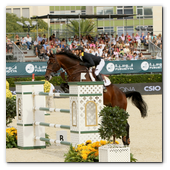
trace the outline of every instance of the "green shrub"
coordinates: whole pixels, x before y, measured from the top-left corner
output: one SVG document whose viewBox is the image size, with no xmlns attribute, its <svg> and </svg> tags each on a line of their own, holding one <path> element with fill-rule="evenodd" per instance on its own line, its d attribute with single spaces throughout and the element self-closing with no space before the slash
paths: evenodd
<svg viewBox="0 0 170 170">
<path fill-rule="evenodd" d="M 6 98 L 6 126 L 11 123 L 12 123 L 12 119 L 14 119 L 16 115 L 16 102 L 15 98 Z"/>
<path fill-rule="evenodd" d="M 118 106 L 112 107 L 107 106 L 103 108 L 99 114 L 99 117 L 101 117 L 101 124 L 99 124 L 100 126 L 98 130 L 101 138 L 110 141 L 110 138 L 113 137 L 113 143 L 115 143 L 115 139 L 117 138 L 121 138 L 122 136 L 126 136 L 127 134 L 126 128 L 127 124 L 127 120 L 129 116 L 129 115 L 124 109 L 120 109 Z"/>
<path fill-rule="evenodd" d="M 7 128 L 6 131 L 6 148 L 16 148 L 17 146 L 17 130 L 16 129 L 12 127 L 13 128 Z"/>
<path fill-rule="evenodd" d="M 137 83 L 147 83 L 162 82 L 162 74 L 145 74 L 131 75 L 127 75 L 123 74 L 121 75 L 110 75 L 109 77 L 112 83 L 115 84 L 120 84 Z M 15 87 L 15 81 L 32 81 L 32 77 L 28 77 L 26 78 L 7 78 L 7 80 L 9 83 L 10 87 Z M 50 81 L 54 86 L 59 85 L 62 83 L 64 83 L 63 79 L 59 76 L 55 76 L 57 77 L 53 77 Z M 45 77 L 43 76 L 35 76 L 35 81 L 38 81 L 45 80 Z"/>
</svg>

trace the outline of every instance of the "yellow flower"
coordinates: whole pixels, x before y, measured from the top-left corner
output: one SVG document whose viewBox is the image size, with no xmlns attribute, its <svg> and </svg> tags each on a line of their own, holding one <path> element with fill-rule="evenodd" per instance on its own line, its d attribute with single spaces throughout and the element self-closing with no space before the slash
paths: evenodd
<svg viewBox="0 0 170 170">
<path fill-rule="evenodd" d="M 101 140 L 100 143 L 102 145 L 106 145 L 107 141 Z"/>
<path fill-rule="evenodd" d="M 94 154 L 96 157 L 99 155 L 98 149 Z"/>
<path fill-rule="evenodd" d="M 87 154 L 83 154 L 81 155 L 84 160 L 88 159 L 87 158 Z"/>
<path fill-rule="evenodd" d="M 82 146 L 82 148 L 84 151 L 87 147 L 88 146 Z"/>
<path fill-rule="evenodd" d="M 9 89 L 9 84 L 7 80 L 6 81 L 6 89 Z"/>
<path fill-rule="evenodd" d="M 114 142 L 117 144 L 119 144 L 119 142 L 117 141 Z"/>
<path fill-rule="evenodd" d="M 91 144 L 93 142 L 91 140 L 87 140 L 86 143 L 87 144 Z"/>
<path fill-rule="evenodd" d="M 8 89 L 6 89 L 6 98 L 11 98 L 12 96 L 12 94 L 10 90 Z"/>
</svg>

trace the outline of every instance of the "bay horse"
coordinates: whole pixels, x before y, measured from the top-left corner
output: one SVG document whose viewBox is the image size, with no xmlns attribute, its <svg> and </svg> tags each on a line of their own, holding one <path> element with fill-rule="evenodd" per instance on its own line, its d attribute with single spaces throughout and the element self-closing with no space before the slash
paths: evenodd
<svg viewBox="0 0 170 170">
<path fill-rule="evenodd" d="M 71 52 L 67 51 L 61 51 L 53 55 L 52 53 L 48 54 L 49 58 L 48 62 L 47 63 L 47 67 L 46 71 L 45 78 L 48 82 L 54 75 L 54 73 L 56 73 L 62 68 L 64 69 L 67 74 L 68 83 L 69 82 L 79 82 L 81 73 L 86 73 L 85 78 L 86 76 L 86 80 L 83 81 L 91 81 L 91 80 L 88 69 L 86 67 L 79 64 L 81 60 L 75 55 Z M 124 92 L 122 91 L 117 87 L 113 84 L 110 84 L 110 85 L 106 87 L 108 91 L 103 93 L 104 101 L 104 105 L 113 107 L 118 106 L 126 111 L 127 107 L 127 98 L 131 98 L 132 103 L 140 110 L 141 116 L 143 118 L 147 116 L 147 106 L 140 93 L 136 91 L 132 91 Z M 127 136 L 122 137 L 122 140 L 124 145 L 128 145 L 130 144 L 129 133 L 129 125 L 127 122 L 126 132 L 127 130 Z"/>
</svg>

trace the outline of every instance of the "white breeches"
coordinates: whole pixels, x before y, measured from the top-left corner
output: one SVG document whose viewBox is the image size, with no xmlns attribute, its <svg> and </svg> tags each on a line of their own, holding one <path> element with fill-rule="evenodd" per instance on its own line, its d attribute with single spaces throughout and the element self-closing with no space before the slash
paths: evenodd
<svg viewBox="0 0 170 170">
<path fill-rule="evenodd" d="M 98 76 L 100 72 L 103 68 L 105 64 L 104 58 L 103 60 L 102 58 L 100 62 L 98 66 L 97 64 L 95 71 L 95 75 Z"/>
</svg>

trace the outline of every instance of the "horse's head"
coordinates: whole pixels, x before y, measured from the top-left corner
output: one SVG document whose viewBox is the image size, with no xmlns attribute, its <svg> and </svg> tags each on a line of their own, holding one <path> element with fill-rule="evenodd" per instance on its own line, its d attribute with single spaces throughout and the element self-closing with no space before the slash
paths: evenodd
<svg viewBox="0 0 170 170">
<path fill-rule="evenodd" d="M 52 77 L 56 75 L 53 74 L 56 73 L 61 67 L 57 60 L 56 55 L 54 55 L 51 53 L 46 55 L 50 56 L 49 57 L 49 59 L 47 63 L 47 67 L 46 71 L 45 78 L 47 81 L 51 80 Z"/>
</svg>

